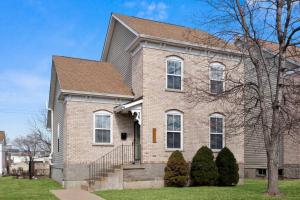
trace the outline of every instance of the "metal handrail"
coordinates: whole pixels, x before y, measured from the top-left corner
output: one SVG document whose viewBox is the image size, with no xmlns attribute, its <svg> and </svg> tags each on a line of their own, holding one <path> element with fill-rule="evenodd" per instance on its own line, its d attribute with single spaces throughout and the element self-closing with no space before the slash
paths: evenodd
<svg viewBox="0 0 300 200">
<path fill-rule="evenodd" d="M 130 164 L 134 163 L 134 150 L 136 145 L 125 145 L 121 145 L 116 147 L 111 151 L 105 154 L 98 159 L 92 162 L 88 165 L 89 167 L 89 182 L 90 184 L 95 182 L 96 180 L 100 180 L 100 178 L 106 176 L 109 172 L 113 172 L 115 168 L 121 167 L 122 165 L 126 164 Z"/>
</svg>

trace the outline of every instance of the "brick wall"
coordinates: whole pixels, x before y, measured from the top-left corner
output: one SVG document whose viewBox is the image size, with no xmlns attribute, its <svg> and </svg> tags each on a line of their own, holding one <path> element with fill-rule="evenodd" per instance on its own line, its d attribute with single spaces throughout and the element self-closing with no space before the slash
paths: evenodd
<svg viewBox="0 0 300 200">
<path fill-rule="evenodd" d="M 216 103 L 200 103 L 196 106 L 193 106 L 187 102 L 184 92 L 175 92 L 166 91 L 166 57 L 173 55 L 181 57 L 184 61 L 184 77 L 187 78 L 192 74 L 201 76 L 208 80 L 208 70 L 209 62 L 214 61 L 218 61 L 223 63 L 227 66 L 236 64 L 237 60 L 232 59 L 219 56 L 210 57 L 193 55 L 148 48 L 143 48 L 143 97 L 142 120 L 141 134 L 142 152 L 142 162 L 147 163 L 155 163 L 166 162 L 171 153 L 165 150 L 165 115 L 166 111 L 174 109 L 183 112 L 183 154 L 187 161 L 190 161 L 198 149 L 203 145 L 209 145 L 209 128 L 208 124 L 210 114 L 217 112 L 222 112 L 223 107 Z M 226 137 L 225 142 L 228 147 L 232 150 L 237 160 L 240 164 L 244 164 L 244 136 L 241 134 L 234 136 Z M 152 130 L 155 127 L 157 131 L 157 143 L 152 143 Z M 183 84 L 183 91 L 185 91 L 186 84 Z M 224 105 L 229 107 L 234 105 Z M 243 69 L 242 65 L 239 70 Z"/>
</svg>

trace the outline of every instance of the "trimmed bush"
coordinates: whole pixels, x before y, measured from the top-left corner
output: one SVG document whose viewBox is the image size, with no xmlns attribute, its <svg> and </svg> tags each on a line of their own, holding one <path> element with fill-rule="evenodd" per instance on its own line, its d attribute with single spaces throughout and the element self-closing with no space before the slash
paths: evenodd
<svg viewBox="0 0 300 200">
<path fill-rule="evenodd" d="M 226 147 L 224 147 L 219 153 L 216 159 L 216 164 L 218 169 L 219 175 L 218 181 L 218 185 L 223 186 L 232 186 L 237 184 L 239 180 L 239 174 L 238 172 L 239 168 L 236 160 L 232 152 Z"/>
<path fill-rule="evenodd" d="M 197 151 L 192 161 L 190 174 L 191 180 L 191 185 L 195 186 L 199 186 L 206 185 L 211 186 L 216 184 L 218 177 L 218 170 L 215 163 L 213 159 L 213 152 L 208 147 L 204 146 Z"/>
<path fill-rule="evenodd" d="M 180 151 L 176 151 L 172 153 L 168 160 L 167 165 L 165 168 L 165 177 L 164 175 L 165 186 L 176 187 L 182 187 L 186 185 L 187 184 L 188 176 L 187 178 L 188 172 L 188 166 L 181 152 Z"/>
</svg>

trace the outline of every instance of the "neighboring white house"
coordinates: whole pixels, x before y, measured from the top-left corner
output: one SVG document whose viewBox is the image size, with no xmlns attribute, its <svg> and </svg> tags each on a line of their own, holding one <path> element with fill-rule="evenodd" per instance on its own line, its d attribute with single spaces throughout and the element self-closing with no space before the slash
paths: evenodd
<svg viewBox="0 0 300 200">
<path fill-rule="evenodd" d="M 0 176 L 1 176 L 6 173 L 6 153 L 5 149 L 6 143 L 5 133 L 4 131 L 0 131 Z"/>
</svg>

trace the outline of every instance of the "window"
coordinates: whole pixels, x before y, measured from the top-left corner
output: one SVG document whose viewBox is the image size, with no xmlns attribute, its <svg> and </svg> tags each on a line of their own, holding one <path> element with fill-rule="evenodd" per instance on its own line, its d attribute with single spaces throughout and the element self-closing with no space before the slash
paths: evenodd
<svg viewBox="0 0 300 200">
<path fill-rule="evenodd" d="M 214 114 L 210 116 L 210 148 L 212 149 L 219 150 L 223 148 L 224 146 L 224 118 L 222 115 L 218 114 Z"/>
<path fill-rule="evenodd" d="M 112 114 L 106 111 L 99 111 L 94 114 L 94 143 L 97 144 L 112 144 Z"/>
<path fill-rule="evenodd" d="M 58 122 L 57 127 L 57 152 L 59 152 L 60 146 L 60 125 Z"/>
<path fill-rule="evenodd" d="M 183 61 L 180 59 L 176 57 L 169 57 L 167 60 L 167 89 L 172 89 L 181 90 L 182 88 L 182 77 Z"/>
<path fill-rule="evenodd" d="M 212 63 L 210 66 L 210 92 L 215 94 L 219 94 L 223 92 L 224 90 L 224 70 L 225 66 L 219 63 Z"/>
<path fill-rule="evenodd" d="M 266 169 L 256 169 L 256 176 L 261 177 L 262 177 L 266 176 L 266 172 L 267 174 Z"/>
<path fill-rule="evenodd" d="M 166 115 L 166 145 L 167 149 L 182 149 L 182 115 L 180 112 L 176 111 L 168 111 Z"/>
</svg>

